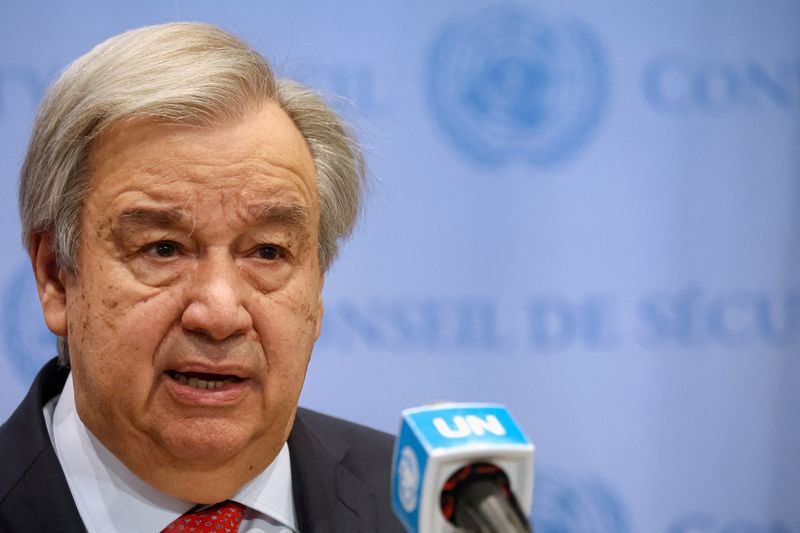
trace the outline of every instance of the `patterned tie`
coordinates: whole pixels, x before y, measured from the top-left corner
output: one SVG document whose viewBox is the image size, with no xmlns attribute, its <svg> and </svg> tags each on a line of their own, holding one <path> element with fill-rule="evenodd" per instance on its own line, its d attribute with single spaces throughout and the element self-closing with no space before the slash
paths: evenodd
<svg viewBox="0 0 800 533">
<path fill-rule="evenodd" d="M 246 507 L 236 502 L 228 500 L 211 506 L 194 508 L 182 515 L 166 527 L 161 533 L 237 533 Z"/>
</svg>

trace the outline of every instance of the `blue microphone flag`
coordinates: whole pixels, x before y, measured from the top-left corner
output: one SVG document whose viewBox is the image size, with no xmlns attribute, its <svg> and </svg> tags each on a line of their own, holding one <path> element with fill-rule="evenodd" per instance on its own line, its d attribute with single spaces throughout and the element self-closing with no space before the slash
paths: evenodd
<svg viewBox="0 0 800 533">
<path fill-rule="evenodd" d="M 455 532 L 456 528 L 441 514 L 440 503 L 442 488 L 449 477 L 463 467 L 471 464 L 486 463 L 497 465 L 508 477 L 511 489 L 524 511 L 529 514 L 533 491 L 533 462 L 534 448 L 503 405 L 474 403 L 458 404 L 446 403 L 403 410 L 403 419 L 395 450 L 392 478 L 392 506 L 408 531 L 416 533 L 442 533 Z"/>
</svg>

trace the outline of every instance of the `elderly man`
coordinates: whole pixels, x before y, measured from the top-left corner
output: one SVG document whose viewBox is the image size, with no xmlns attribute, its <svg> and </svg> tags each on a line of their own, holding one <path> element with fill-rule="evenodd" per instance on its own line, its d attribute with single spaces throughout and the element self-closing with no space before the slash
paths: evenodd
<svg viewBox="0 0 800 533">
<path fill-rule="evenodd" d="M 59 338 L 59 357 L 42 370 L 22 404 L 0 430 L 0 532 L 221 531 L 380 532 L 402 530 L 389 510 L 390 436 L 296 407 L 312 349 L 321 329 L 323 273 L 336 255 L 337 242 L 352 230 L 364 179 L 360 152 L 341 121 L 315 94 L 292 82 L 277 80 L 262 57 L 232 36 L 211 25 L 180 23 L 139 29 L 109 39 L 72 64 L 49 91 L 39 111 L 21 176 L 20 199 L 23 238 L 30 254 L 46 324 Z"/>
</svg>

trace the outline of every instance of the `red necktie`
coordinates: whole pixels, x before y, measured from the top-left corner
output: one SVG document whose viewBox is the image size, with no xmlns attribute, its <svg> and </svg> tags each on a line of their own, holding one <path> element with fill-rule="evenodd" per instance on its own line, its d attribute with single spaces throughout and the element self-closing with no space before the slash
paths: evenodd
<svg viewBox="0 0 800 533">
<path fill-rule="evenodd" d="M 198 510 L 191 510 L 179 517 L 165 528 L 161 533 L 237 533 L 246 507 L 233 501 L 228 500 L 208 507 L 203 507 Z"/>
</svg>

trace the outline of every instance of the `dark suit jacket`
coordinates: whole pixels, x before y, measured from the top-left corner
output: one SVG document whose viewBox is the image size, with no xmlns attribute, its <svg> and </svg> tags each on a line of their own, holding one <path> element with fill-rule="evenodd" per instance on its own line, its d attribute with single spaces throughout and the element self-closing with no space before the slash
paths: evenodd
<svg viewBox="0 0 800 533">
<path fill-rule="evenodd" d="M 389 489 L 392 437 L 383 433 L 300 408 L 289 440 L 295 505 L 300 533 L 363 533 L 403 532 L 402 527 L 390 509 Z M 68 371 L 52 360 L 40 372 L 24 400 L 0 430 L 0 533 L 70 533 L 84 532 L 85 528 L 71 495 L 65 476 L 52 446 L 42 415 L 43 405 L 62 390 Z"/>
</svg>

